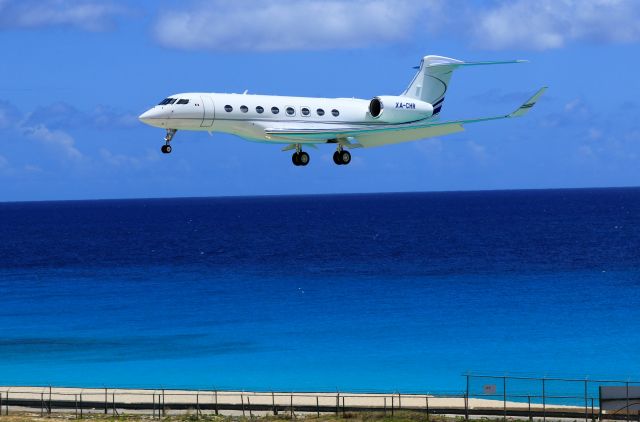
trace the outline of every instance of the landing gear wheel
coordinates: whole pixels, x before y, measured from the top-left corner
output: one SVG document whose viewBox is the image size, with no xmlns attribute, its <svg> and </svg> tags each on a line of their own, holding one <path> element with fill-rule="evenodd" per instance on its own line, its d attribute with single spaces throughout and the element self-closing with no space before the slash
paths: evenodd
<svg viewBox="0 0 640 422">
<path fill-rule="evenodd" d="M 299 166 L 300 165 L 299 156 L 299 152 L 298 154 L 297 152 L 292 155 L 292 162 L 295 166 Z"/>
<path fill-rule="evenodd" d="M 350 163 L 351 159 L 351 155 L 349 151 L 343 150 L 340 154 L 341 163 L 342 165 L 346 165 Z"/>
<path fill-rule="evenodd" d="M 298 154 L 298 161 L 299 165 L 304 166 L 308 165 L 310 158 L 309 154 L 305 152 L 301 152 L 299 153 Z"/>
<path fill-rule="evenodd" d="M 167 145 L 163 145 L 161 148 L 162 153 L 167 154 L 171 153 L 172 149 L 172 147 L 170 145 L 166 144 Z"/>
<path fill-rule="evenodd" d="M 339 165 L 346 165 L 350 163 L 351 159 L 351 155 L 348 151 L 344 150 L 340 150 L 342 151 L 336 151 L 334 154 L 334 162 Z"/>
</svg>

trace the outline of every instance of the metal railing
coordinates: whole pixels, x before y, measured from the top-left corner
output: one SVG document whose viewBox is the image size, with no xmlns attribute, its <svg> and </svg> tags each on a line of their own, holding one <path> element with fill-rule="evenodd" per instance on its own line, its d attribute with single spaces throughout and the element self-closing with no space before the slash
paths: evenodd
<svg viewBox="0 0 640 422">
<path fill-rule="evenodd" d="M 71 413 L 80 419 L 88 414 L 104 413 L 119 416 L 125 413 L 145 414 L 157 419 L 167 415 L 190 414 L 196 416 L 225 414 L 252 417 L 259 415 L 286 415 L 294 419 L 299 414 L 312 415 L 330 414 L 343 415 L 352 412 L 377 412 L 392 415 L 399 411 L 424 412 L 428 421 L 430 415 L 448 415 L 463 416 L 467 421 L 472 417 L 515 417 L 546 422 L 547 418 L 556 419 L 569 418 L 575 420 L 582 419 L 586 422 L 609 419 L 630 421 L 636 418 L 640 421 L 640 413 L 632 407 L 637 404 L 628 393 L 621 409 L 614 411 L 603 411 L 600 405 L 599 388 L 603 385 L 626 386 L 627 393 L 630 387 L 640 385 L 637 381 L 606 380 L 473 374 L 465 374 L 466 389 L 457 393 L 442 393 L 327 392 L 255 392 L 207 389 L 154 389 L 47 387 L 0 387 L 0 414 L 8 415 L 12 412 L 39 412 L 42 416 L 58 412 Z"/>
<path fill-rule="evenodd" d="M 468 373 L 464 375 L 466 381 L 465 398 L 473 398 L 501 400 L 505 409 L 509 400 L 517 402 L 527 402 L 529 408 L 533 405 L 541 409 L 543 422 L 546 422 L 549 407 L 567 407 L 575 409 L 582 408 L 582 418 L 586 422 L 607 419 L 623 419 L 629 421 L 636 418 L 640 421 L 640 413 L 631 409 L 636 403 L 632 403 L 633 398 L 628 394 L 630 386 L 640 386 L 640 381 L 607 379 L 548 377 L 543 377 L 508 375 L 480 374 Z M 600 389 L 604 386 L 626 386 L 627 395 L 624 412 L 603 412 L 600 403 Z M 477 383 L 482 383 L 482 389 L 477 388 Z M 507 415 L 505 411 L 503 415 L 505 420 Z"/>
</svg>

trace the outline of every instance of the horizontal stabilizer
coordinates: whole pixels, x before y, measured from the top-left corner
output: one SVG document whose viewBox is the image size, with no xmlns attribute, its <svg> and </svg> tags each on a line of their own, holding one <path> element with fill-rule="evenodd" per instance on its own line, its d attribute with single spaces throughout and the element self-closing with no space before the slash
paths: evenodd
<svg viewBox="0 0 640 422">
<path fill-rule="evenodd" d="M 509 60 L 507 61 L 490 61 L 468 62 L 460 62 L 456 63 L 446 62 L 441 62 L 443 63 L 436 62 L 428 64 L 424 67 L 436 67 L 445 66 L 453 68 L 468 66 L 494 65 L 506 64 L 510 64 L 525 63 L 528 61 L 526 60 Z"/>
</svg>

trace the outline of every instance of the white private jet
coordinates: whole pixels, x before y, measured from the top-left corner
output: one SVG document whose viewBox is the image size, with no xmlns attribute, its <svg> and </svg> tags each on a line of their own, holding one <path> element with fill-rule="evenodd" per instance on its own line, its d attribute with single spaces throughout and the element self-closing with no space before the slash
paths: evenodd
<svg viewBox="0 0 640 422">
<path fill-rule="evenodd" d="M 279 144 L 286 144 L 282 151 L 296 150 L 291 158 L 295 166 L 306 166 L 310 160 L 309 153 L 302 151 L 303 145 L 316 148 L 316 144 L 336 144 L 336 150 L 332 158 L 337 165 L 347 165 L 351 160 L 349 149 L 386 145 L 444 135 L 463 131 L 463 124 L 523 116 L 530 110 L 547 88 L 541 89 L 515 111 L 506 115 L 442 122 L 438 120 L 453 71 L 460 67 L 480 65 L 520 63 L 520 60 L 492 62 L 467 62 L 440 56 L 429 55 L 423 58 L 415 76 L 406 90 L 398 96 L 377 96 L 370 100 L 350 98 L 320 98 L 255 95 L 239 94 L 204 93 L 187 93 L 172 95 L 138 117 L 141 121 L 152 126 L 166 129 L 165 144 L 161 149 L 163 153 L 170 153 L 172 148 L 170 143 L 178 130 L 187 130 L 230 133 L 252 141 Z"/>
</svg>

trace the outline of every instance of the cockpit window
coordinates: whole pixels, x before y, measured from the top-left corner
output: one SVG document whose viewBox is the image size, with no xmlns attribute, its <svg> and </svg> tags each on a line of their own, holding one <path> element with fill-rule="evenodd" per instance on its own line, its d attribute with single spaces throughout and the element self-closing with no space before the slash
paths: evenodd
<svg viewBox="0 0 640 422">
<path fill-rule="evenodd" d="M 174 104 L 177 100 L 178 99 L 171 98 L 168 103 L 169 104 Z"/>
<path fill-rule="evenodd" d="M 170 98 L 166 98 L 157 105 L 161 105 L 174 104 L 172 103 L 176 101 L 176 99 Z"/>
<path fill-rule="evenodd" d="M 177 104 L 187 104 L 189 103 L 189 99 L 179 99 L 177 102 Z"/>
</svg>

